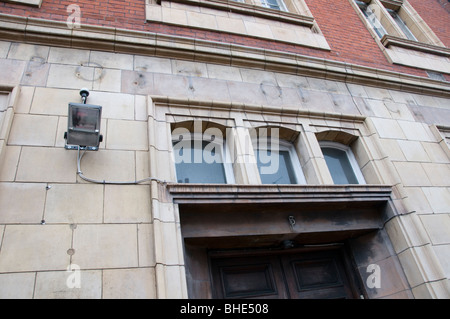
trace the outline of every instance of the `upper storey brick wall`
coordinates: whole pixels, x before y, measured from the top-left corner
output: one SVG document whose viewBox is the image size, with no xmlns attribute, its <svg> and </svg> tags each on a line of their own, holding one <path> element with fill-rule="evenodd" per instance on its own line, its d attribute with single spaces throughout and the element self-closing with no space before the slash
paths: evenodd
<svg viewBox="0 0 450 319">
<path fill-rule="evenodd" d="M 146 21 L 145 12 L 145 0 L 132 0 L 128 1 L 114 0 L 104 0 L 98 1 L 82 0 L 76 2 L 81 8 L 81 24 L 87 24 L 121 28 L 183 36 L 283 51 L 321 58 L 328 59 L 421 76 L 427 76 L 423 70 L 390 64 L 348 0 L 305 0 L 305 1 L 329 44 L 331 51 L 321 50 L 275 41 L 240 36 L 235 34 L 223 33 L 211 30 L 204 30 L 164 24 L 159 22 Z M 1 2 L 0 7 L 0 13 L 38 18 L 64 21 L 68 19 L 67 7 L 75 2 L 69 0 L 43 0 L 42 6 L 38 8 L 23 5 Z M 443 42 L 448 46 L 450 39 L 448 28 L 450 15 L 442 5 L 436 0 L 409 0 L 419 13 Z"/>
<path fill-rule="evenodd" d="M 445 0 L 433 0 L 435 1 L 427 0 L 408 0 L 422 18 L 430 27 L 434 32 L 447 47 L 450 47 L 450 3 Z"/>
</svg>

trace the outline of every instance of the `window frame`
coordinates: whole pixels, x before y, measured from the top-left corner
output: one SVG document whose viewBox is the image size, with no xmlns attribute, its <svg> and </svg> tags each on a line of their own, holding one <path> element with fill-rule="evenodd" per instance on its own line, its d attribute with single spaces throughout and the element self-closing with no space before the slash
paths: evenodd
<svg viewBox="0 0 450 319">
<path fill-rule="evenodd" d="M 325 148 L 331 148 L 339 150 L 344 151 L 349 161 L 351 167 L 356 178 L 358 182 L 358 185 L 365 185 L 366 183 L 365 179 L 360 168 L 355 156 L 350 146 L 336 142 L 328 141 L 319 141 L 319 143 L 322 153 L 323 153 L 322 149 Z M 327 167 L 331 176 L 331 172 L 330 169 L 327 164 Z M 355 184 L 351 184 L 349 185 L 353 185 Z"/>
<path fill-rule="evenodd" d="M 362 11 L 360 4 L 364 4 L 370 7 L 371 6 L 377 9 L 378 14 L 374 13 L 383 27 L 388 32 L 380 40 L 385 47 L 392 45 L 401 45 L 411 49 L 436 54 L 448 56 L 449 54 L 448 50 L 439 38 L 435 35 L 433 31 L 408 2 L 379 0 L 349 0 L 353 7 L 361 13 L 360 16 L 363 16 L 369 26 L 373 26 Z M 399 17 L 412 35 L 417 40 L 411 40 L 391 15 L 389 10 L 395 12 Z M 408 25 L 406 20 L 409 20 L 412 25 Z"/>
<path fill-rule="evenodd" d="M 377 35 L 381 40 L 385 35 L 389 35 L 388 31 L 386 29 L 381 22 L 379 17 L 375 14 L 374 10 L 371 8 L 370 3 L 367 3 L 363 1 L 358 0 L 354 0 L 355 3 L 372 29 Z M 377 27 L 376 25 L 377 24 L 381 27 Z M 367 11 L 370 10 L 370 12 Z"/>
<path fill-rule="evenodd" d="M 279 146 L 279 151 L 287 151 L 289 154 L 292 166 L 293 173 L 295 178 L 295 183 L 287 184 L 288 185 L 305 185 L 307 184 L 305 176 L 301 167 L 300 160 L 297 152 L 293 143 L 283 139 L 278 140 Z M 265 150 L 269 149 L 267 143 L 260 148 L 259 138 L 253 138 L 252 142 L 255 153 L 256 164 L 258 169 L 258 174 L 259 172 L 261 178 L 260 169 L 258 165 L 258 161 L 257 154 L 260 150 Z M 264 185 L 283 185 L 281 184 L 264 184 L 261 179 L 261 183 Z"/>
<path fill-rule="evenodd" d="M 397 25 L 408 40 L 415 41 L 420 42 L 407 25 L 406 23 L 400 15 L 397 10 L 392 9 L 385 7 L 385 9 L 392 18 L 396 24 Z"/>
<path fill-rule="evenodd" d="M 200 143 L 206 142 L 215 144 L 219 146 L 215 149 L 220 151 L 220 156 L 222 160 L 221 164 L 222 164 L 224 172 L 225 178 L 225 183 L 210 183 L 213 184 L 235 184 L 235 179 L 232 164 L 230 157 L 230 153 L 228 150 L 228 146 L 225 138 L 222 138 L 215 136 L 214 137 L 210 134 L 200 133 L 195 133 L 189 132 L 190 136 L 190 141 L 195 143 L 195 141 L 200 141 Z M 172 134 L 171 138 L 172 144 L 172 154 L 173 160 L 175 167 L 175 180 L 178 182 L 175 153 L 175 142 L 181 142 L 180 138 L 175 138 L 176 135 Z M 190 183 L 180 182 L 179 183 L 188 184 Z M 202 164 L 210 164 L 208 163 L 202 162 Z M 208 183 L 201 183 L 204 184 L 210 184 Z M 193 149 L 191 144 L 191 150 Z M 202 150 L 203 152 L 203 145 Z"/>
<path fill-rule="evenodd" d="M 267 2 L 270 0 L 260 0 L 261 6 L 262 6 L 269 9 L 276 10 L 280 11 L 289 12 L 289 11 L 284 1 L 282 0 L 275 0 L 279 8 L 280 9 L 274 8 Z"/>
</svg>

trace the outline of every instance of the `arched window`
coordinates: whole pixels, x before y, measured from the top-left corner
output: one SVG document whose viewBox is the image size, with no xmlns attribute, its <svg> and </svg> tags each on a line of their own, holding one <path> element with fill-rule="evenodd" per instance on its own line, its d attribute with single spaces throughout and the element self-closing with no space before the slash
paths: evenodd
<svg viewBox="0 0 450 319">
<path fill-rule="evenodd" d="M 278 128 L 260 128 L 259 130 L 269 130 L 269 134 L 258 134 L 253 139 L 253 145 L 258 168 L 262 184 L 307 184 L 303 173 L 301 167 L 297 153 L 293 143 L 291 142 L 292 138 L 286 138 L 286 130 L 282 131 L 281 137 L 278 133 L 274 134 L 270 134 L 273 130 L 278 130 Z M 295 135 L 289 132 L 289 136 L 299 136 L 294 132 Z"/>
<path fill-rule="evenodd" d="M 359 168 L 358 164 L 350 147 L 340 143 L 328 141 L 320 141 L 319 143 L 327 165 L 333 180 L 334 184 L 365 184 L 364 178 Z"/>
<path fill-rule="evenodd" d="M 177 182 L 182 183 L 217 183 L 230 184 L 234 183 L 234 178 L 230 160 L 226 151 L 226 145 L 222 130 L 212 127 L 200 132 L 192 132 L 188 129 L 184 127 L 178 127 L 172 131 L 172 140 Z"/>
</svg>

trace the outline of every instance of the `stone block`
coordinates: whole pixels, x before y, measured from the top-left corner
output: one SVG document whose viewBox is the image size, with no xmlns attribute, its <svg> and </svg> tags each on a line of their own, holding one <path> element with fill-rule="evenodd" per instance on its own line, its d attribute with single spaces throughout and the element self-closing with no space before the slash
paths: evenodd
<svg viewBox="0 0 450 319">
<path fill-rule="evenodd" d="M 431 186 L 431 183 L 426 174 L 421 164 L 422 163 L 410 162 L 395 162 L 394 165 L 405 187 L 406 186 Z"/>
<path fill-rule="evenodd" d="M 136 179 L 139 180 L 144 179 L 150 177 L 149 164 L 149 152 L 145 151 L 145 152 L 136 151 Z"/>
<path fill-rule="evenodd" d="M 443 245 L 433 246 L 433 249 L 444 270 L 446 278 L 450 278 L 450 244 L 445 244 L 447 245 Z"/>
<path fill-rule="evenodd" d="M 0 254 L 0 272 L 22 272 L 52 270 L 65 270 L 69 263 L 70 257 L 66 251 L 71 247 L 72 231 L 67 225 L 6 225 L 4 233 L 2 247 Z"/>
<path fill-rule="evenodd" d="M 178 60 L 173 60 L 171 61 L 172 65 L 172 73 L 175 75 L 189 76 L 196 77 L 203 77 L 207 78 L 208 76 L 206 64 L 197 62 L 186 61 Z"/>
<path fill-rule="evenodd" d="M 138 267 L 137 225 L 133 224 L 102 224 L 100 225 L 78 225 L 74 231 L 73 240 L 73 248 L 76 252 L 72 257 L 72 263 L 78 265 L 83 269 L 123 268 L 134 267 Z"/>
<path fill-rule="evenodd" d="M 136 95 L 135 98 L 135 118 L 133 119 L 140 121 L 147 121 L 148 117 L 147 102 L 147 97 L 142 95 Z"/>
<path fill-rule="evenodd" d="M 423 187 L 422 190 L 426 197 L 434 213 L 450 213 L 450 189 L 442 187 Z"/>
<path fill-rule="evenodd" d="M 216 16 L 216 21 L 218 29 L 223 31 L 226 32 L 242 34 L 246 34 L 246 29 L 243 20 L 241 19 L 232 18 L 228 17 Z"/>
<path fill-rule="evenodd" d="M 430 160 L 420 142 L 416 141 L 399 140 L 397 141 L 407 161 L 424 162 L 426 162 L 431 161 Z"/>
<path fill-rule="evenodd" d="M 425 283 L 443 279 L 444 275 L 442 270 L 430 244 L 425 246 L 410 248 L 402 252 L 398 255 L 405 272 L 407 278 L 412 288 Z"/>
<path fill-rule="evenodd" d="M 104 220 L 107 223 L 136 223 L 151 222 L 152 219 L 150 205 L 150 189 L 148 185 L 105 185 L 105 197 Z"/>
<path fill-rule="evenodd" d="M 133 151 L 98 150 L 98 152 L 88 152 L 83 158 L 81 164 L 81 169 L 84 175 L 89 178 L 101 181 L 120 182 L 124 182 L 135 181 L 136 177 L 135 172 L 135 156 Z"/>
<path fill-rule="evenodd" d="M 450 165 L 448 164 L 423 163 L 422 165 L 430 181 L 433 186 L 450 186 Z"/>
<path fill-rule="evenodd" d="M 134 59 L 133 55 L 116 53 L 108 52 L 95 51 L 91 51 L 90 56 L 90 66 L 105 68 L 117 69 L 126 70 L 133 70 Z"/>
<path fill-rule="evenodd" d="M 430 214 L 426 215 L 421 215 L 420 218 L 430 238 L 433 245 L 450 244 L 450 216 L 447 214 Z"/>
<path fill-rule="evenodd" d="M 156 269 L 158 277 L 164 274 L 164 279 L 157 280 L 159 285 L 160 281 L 164 286 L 158 289 L 163 290 L 166 298 L 172 299 L 176 299 L 187 298 L 186 291 L 187 291 L 186 287 L 185 268 L 177 265 L 173 266 L 157 265 Z M 158 274 L 159 270 L 160 274 Z"/>
<path fill-rule="evenodd" d="M 77 184 L 52 184 L 50 189 L 47 192 L 44 217 L 47 223 L 67 223 L 71 224 L 86 223 L 101 223 L 103 219 L 103 185 Z"/>
<path fill-rule="evenodd" d="M 115 119 L 134 120 L 134 102 L 135 104 L 134 96 L 129 94 L 117 93 L 104 92 L 92 91 L 88 99 L 88 103 L 102 106 L 102 118 L 109 119 Z"/>
<path fill-rule="evenodd" d="M 380 149 L 381 154 L 379 154 L 383 157 L 389 157 L 389 160 L 394 161 L 406 161 L 405 155 L 403 153 L 399 145 L 396 140 L 390 139 L 385 139 L 378 139 L 378 143 L 376 144 L 380 145 L 381 151 Z"/>
<path fill-rule="evenodd" d="M 6 58 L 10 48 L 11 42 L 4 41 L 0 41 L 0 58 L 2 59 Z"/>
<path fill-rule="evenodd" d="M 424 147 L 425 151 L 432 162 L 437 163 L 447 163 L 449 162 L 449 158 L 443 149 L 440 144 L 436 143 L 422 142 L 422 146 Z"/>
<path fill-rule="evenodd" d="M 106 148 L 109 149 L 134 150 L 148 150 L 148 142 L 147 123 L 142 121 L 130 121 L 108 120 L 108 127 L 106 139 Z"/>
<path fill-rule="evenodd" d="M 93 90 L 112 92 L 121 92 L 121 80 L 122 72 L 121 70 L 101 68 L 95 68 L 94 75 Z"/>
<path fill-rule="evenodd" d="M 2 149 L 2 142 L 0 142 L 0 181 L 13 181 L 15 180 L 17 168 L 21 151 L 21 146 L 5 146 L 4 145 Z"/>
<path fill-rule="evenodd" d="M 0 223 L 6 224 L 11 223 L 40 223 L 44 206 L 46 193 L 45 184 L 19 183 L 0 183 Z"/>
<path fill-rule="evenodd" d="M 170 59 L 154 57 L 146 56 L 135 56 L 134 63 L 134 71 L 144 72 L 161 73 L 172 74 L 172 64 Z"/>
<path fill-rule="evenodd" d="M 204 28 L 217 30 L 217 24 L 215 16 L 210 14 L 207 14 L 199 12 L 193 12 L 187 11 L 186 14 L 187 18 L 187 22 L 189 26 L 194 27 Z"/>
<path fill-rule="evenodd" d="M 58 120 L 58 117 L 54 116 L 26 115 L 28 114 L 16 114 L 14 118 L 9 136 L 8 144 L 11 145 L 45 146 L 54 146 Z"/>
<path fill-rule="evenodd" d="M 166 265 L 175 265 L 182 264 L 182 258 L 183 254 L 178 244 L 177 240 L 179 237 L 179 224 L 173 223 L 160 222 L 159 220 L 154 220 L 155 246 L 155 257 L 157 263 L 162 263 Z"/>
<path fill-rule="evenodd" d="M 32 104 L 31 105 L 30 113 L 35 114 L 68 116 L 68 104 L 71 102 L 80 103 L 81 101 L 79 93 L 79 89 L 81 89 L 81 87 L 77 90 L 70 90 L 50 88 L 42 88 L 38 87 L 35 92 Z"/>
<path fill-rule="evenodd" d="M 21 80 L 21 85 L 46 86 L 47 81 L 47 77 L 49 72 L 50 65 L 42 61 L 28 61 L 25 71 Z"/>
<path fill-rule="evenodd" d="M 415 299 L 450 299 L 450 284 L 448 279 L 443 279 L 443 280 L 432 282 L 426 283 L 413 288 L 412 291 Z"/>
<path fill-rule="evenodd" d="M 8 58 L 11 59 L 29 61 L 36 61 L 47 62 L 48 57 L 49 53 L 49 47 L 47 46 L 36 45 L 23 43 L 12 43 L 8 54 Z"/>
<path fill-rule="evenodd" d="M 173 23 L 178 24 L 187 25 L 187 21 L 186 10 L 175 9 L 175 8 L 162 7 L 162 21 L 168 23 Z"/>
<path fill-rule="evenodd" d="M 136 71 L 122 70 L 122 76 L 121 91 L 124 93 L 138 94 L 143 95 L 155 94 L 154 91 L 155 90 L 154 85 L 155 81 L 154 80 L 154 73 L 148 72 Z"/>
<path fill-rule="evenodd" d="M 392 245 L 397 253 L 403 251 L 409 247 L 415 245 L 417 246 L 429 244 L 429 239 L 423 226 L 416 214 L 410 214 L 408 215 L 404 215 L 393 218 L 386 224 L 386 230 L 391 240 Z"/>
<path fill-rule="evenodd" d="M 2 71 L 0 74 L 0 84 L 10 87 L 10 86 L 19 84 L 21 80 L 27 64 L 25 61 L 5 59 L 1 59 L 0 62 L 0 68 Z"/>
<path fill-rule="evenodd" d="M 28 147 L 23 147 L 18 167 L 16 180 L 22 182 L 51 182 L 72 183 L 76 182 L 77 165 L 76 162 L 77 155 L 75 151 L 70 151 L 60 148 Z"/>
<path fill-rule="evenodd" d="M 218 79 L 230 81 L 242 81 L 241 73 L 239 68 L 229 66 L 212 64 L 208 64 L 206 65 L 207 67 L 208 77 L 212 79 Z"/>
<path fill-rule="evenodd" d="M 137 268 L 133 269 L 125 269 L 103 270 L 103 299 L 152 299 L 156 298 L 156 287 L 155 272 L 154 268 Z"/>
<path fill-rule="evenodd" d="M 146 224 L 142 223 L 138 225 L 138 239 L 139 267 L 154 267 L 156 263 L 155 256 L 154 240 L 153 229 L 153 224 Z"/>
<path fill-rule="evenodd" d="M 0 299 L 32 299 L 34 290 L 35 280 L 35 273 L 27 272 L 29 273 L 20 273 L 0 274 Z"/>
<path fill-rule="evenodd" d="M 405 136 L 401 128 L 396 120 L 377 118 L 370 118 L 370 119 L 374 125 L 377 131 L 379 136 L 382 138 L 401 139 L 405 139 Z"/>
<path fill-rule="evenodd" d="M 87 65 L 89 61 L 90 51 L 88 50 L 77 49 L 69 48 L 51 47 L 48 58 L 48 62 L 54 64 L 78 65 L 77 66 Z"/>
<path fill-rule="evenodd" d="M 265 24 L 248 21 L 244 21 L 244 24 L 247 31 L 247 35 L 252 36 L 266 38 L 270 39 L 274 39 L 270 26 Z"/>
<path fill-rule="evenodd" d="M 436 142 L 430 130 L 423 125 L 422 123 L 406 121 L 398 121 L 398 123 L 404 133 L 405 137 L 409 140 L 424 141 L 432 142 Z"/>
<path fill-rule="evenodd" d="M 102 298 L 102 272 L 98 270 L 81 270 L 74 268 L 77 270 L 70 270 L 54 272 L 38 272 L 36 278 L 35 299 L 98 299 Z M 75 286 L 75 284 L 79 284 L 79 287 Z M 80 276 L 77 278 L 74 276 Z"/>
<path fill-rule="evenodd" d="M 227 84 L 231 100 L 232 101 L 238 103 L 246 103 L 254 105 L 263 105 L 268 103 L 260 87 L 260 85 L 251 83 L 235 82 L 230 81 Z"/>
<path fill-rule="evenodd" d="M 71 89 L 78 89 L 86 87 L 91 90 L 93 85 L 94 73 L 94 68 L 90 67 L 66 65 L 52 64 L 50 68 L 49 73 L 47 84 L 48 87 L 62 88 Z"/>
<path fill-rule="evenodd" d="M 403 199 L 403 201 L 408 211 L 415 211 L 420 214 L 433 212 L 432 211 L 431 207 L 424 193 L 420 187 L 407 187 L 403 189 L 406 193 L 407 197 Z"/>
<path fill-rule="evenodd" d="M 23 86 L 20 88 L 20 92 L 17 101 L 14 106 L 14 111 L 16 114 L 19 113 L 28 113 L 30 110 L 35 91 L 35 87 L 29 87 Z"/>
</svg>

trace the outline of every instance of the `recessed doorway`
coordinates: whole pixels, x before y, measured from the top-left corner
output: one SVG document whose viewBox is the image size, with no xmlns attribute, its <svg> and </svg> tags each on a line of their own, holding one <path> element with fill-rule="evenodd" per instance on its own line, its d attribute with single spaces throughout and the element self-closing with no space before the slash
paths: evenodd
<svg viewBox="0 0 450 319">
<path fill-rule="evenodd" d="M 359 294 L 355 280 L 348 268 L 348 260 L 342 247 L 316 251 L 248 251 L 235 255 L 224 252 L 210 252 L 210 261 L 212 294 L 212 298 L 237 298 L 242 299 L 246 298 L 271 299 L 345 299 L 358 298 Z"/>
</svg>

